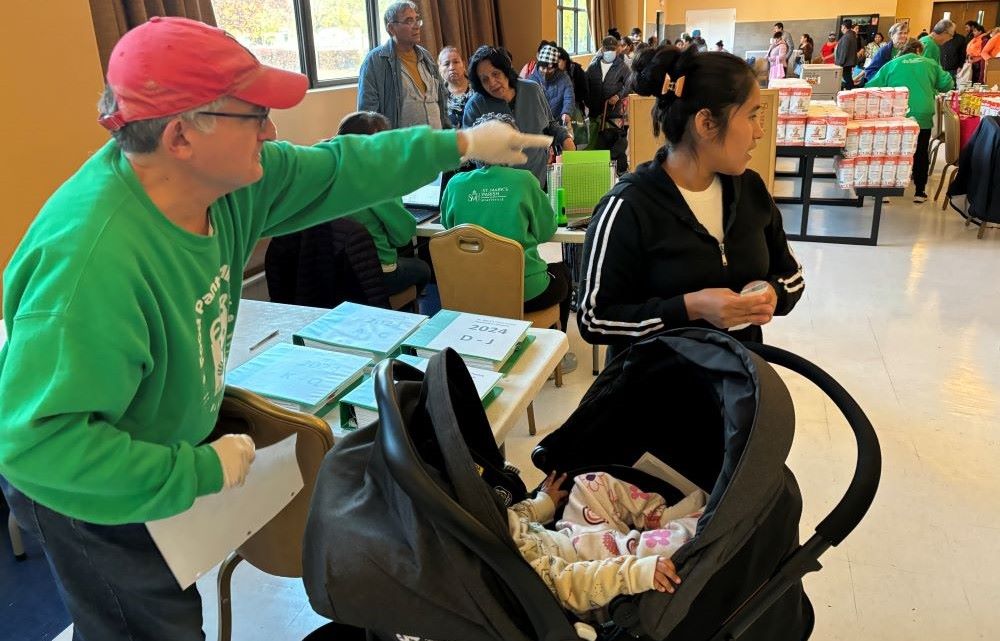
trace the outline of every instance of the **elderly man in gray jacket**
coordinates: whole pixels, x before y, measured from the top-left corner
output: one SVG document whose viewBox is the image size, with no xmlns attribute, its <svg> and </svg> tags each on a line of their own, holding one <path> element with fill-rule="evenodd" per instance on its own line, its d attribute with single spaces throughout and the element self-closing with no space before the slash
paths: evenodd
<svg viewBox="0 0 1000 641">
<path fill-rule="evenodd" d="M 415 2 L 406 0 L 389 4 L 384 14 L 385 27 L 390 36 L 389 41 L 375 48 L 368 53 L 360 68 L 357 105 L 358 110 L 378 112 L 388 118 L 393 128 L 426 125 L 436 129 L 451 128 L 447 110 L 447 89 L 439 74 L 436 63 L 427 50 L 419 45 L 423 20 L 418 16 Z"/>
</svg>

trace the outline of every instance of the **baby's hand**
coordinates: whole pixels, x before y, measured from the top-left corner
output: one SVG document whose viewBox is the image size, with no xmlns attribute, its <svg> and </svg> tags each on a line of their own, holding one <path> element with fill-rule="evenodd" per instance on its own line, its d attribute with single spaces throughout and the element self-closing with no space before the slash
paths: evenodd
<svg viewBox="0 0 1000 641">
<path fill-rule="evenodd" d="M 560 489 L 567 476 L 565 473 L 557 477 L 555 470 L 546 477 L 541 486 L 541 491 L 548 495 L 557 507 L 563 503 L 568 498 L 568 492 Z"/>
<path fill-rule="evenodd" d="M 654 574 L 654 588 L 658 591 L 663 592 L 674 593 L 675 589 L 673 584 L 680 584 L 681 580 L 672 561 L 662 557 L 658 557 L 656 567 Z"/>
</svg>

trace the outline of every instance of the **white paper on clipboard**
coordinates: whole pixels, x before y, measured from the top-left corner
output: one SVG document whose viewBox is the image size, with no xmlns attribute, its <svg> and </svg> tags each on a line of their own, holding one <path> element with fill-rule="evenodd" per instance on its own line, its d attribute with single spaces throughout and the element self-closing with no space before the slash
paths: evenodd
<svg viewBox="0 0 1000 641">
<path fill-rule="evenodd" d="M 265 448 L 258 449 L 243 486 L 224 490 L 215 494 L 199 497 L 188 511 L 169 518 L 147 522 L 147 527 L 154 541 L 181 588 L 186 589 L 205 573 L 225 559 L 227 555 L 247 540 L 283 509 L 304 487 L 296 456 L 296 434 Z"/>
</svg>

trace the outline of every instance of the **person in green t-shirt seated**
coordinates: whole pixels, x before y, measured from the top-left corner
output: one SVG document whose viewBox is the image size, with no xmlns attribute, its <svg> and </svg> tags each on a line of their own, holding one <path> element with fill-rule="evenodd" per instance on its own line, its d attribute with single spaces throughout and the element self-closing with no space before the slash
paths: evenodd
<svg viewBox="0 0 1000 641">
<path fill-rule="evenodd" d="M 415 234 L 417 220 L 404 208 L 402 198 L 398 197 L 355 212 L 348 217 L 364 225 L 374 241 L 384 275 L 383 281 L 390 296 L 415 285 L 419 293 L 430 280 L 432 272 L 426 262 L 417 257 L 399 256 L 396 248 L 411 242 Z M 344 117 L 338 128 L 337 136 L 346 134 L 369 135 L 392 129 L 389 120 L 379 113 L 368 111 L 357 111 Z"/>
<path fill-rule="evenodd" d="M 477 170 L 457 174 L 449 181 L 441 199 L 441 222 L 446 229 L 465 223 L 476 224 L 496 234 L 517 241 L 524 250 L 525 267 L 524 288 L 524 312 L 538 311 L 559 303 L 561 328 L 566 331 L 569 309 L 570 277 L 564 262 L 546 264 L 539 255 L 537 245 L 551 239 L 557 228 L 556 218 L 548 197 L 533 174 L 528 170 L 476 161 Z M 486 113 L 478 118 L 474 124 L 478 125 L 494 120 L 506 123 L 516 128 L 514 118 L 510 114 Z M 564 361 L 564 373 L 571 366 Z"/>
</svg>

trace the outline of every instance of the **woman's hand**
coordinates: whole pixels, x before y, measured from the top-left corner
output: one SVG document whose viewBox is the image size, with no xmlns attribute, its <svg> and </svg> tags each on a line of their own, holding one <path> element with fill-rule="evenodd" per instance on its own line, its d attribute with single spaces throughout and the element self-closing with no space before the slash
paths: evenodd
<svg viewBox="0 0 1000 641">
<path fill-rule="evenodd" d="M 725 329 L 746 323 L 761 325 L 768 323 L 773 316 L 777 298 L 773 289 L 769 285 L 768 290 L 760 293 L 742 296 L 727 288 L 708 288 L 683 295 L 689 320 L 704 320 L 721 329 Z"/>
<path fill-rule="evenodd" d="M 765 313 L 768 317 L 768 322 L 772 319 L 778 302 L 777 294 L 773 287 L 769 282 L 761 280 L 757 280 L 749 283 L 743 288 L 744 291 L 756 287 L 764 287 L 761 293 L 764 297 L 764 301 L 754 309 L 755 313 Z M 765 323 L 755 323 L 758 324 L 767 324 Z M 747 295 L 742 296 L 747 297 Z"/>
</svg>

